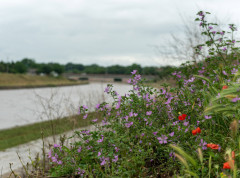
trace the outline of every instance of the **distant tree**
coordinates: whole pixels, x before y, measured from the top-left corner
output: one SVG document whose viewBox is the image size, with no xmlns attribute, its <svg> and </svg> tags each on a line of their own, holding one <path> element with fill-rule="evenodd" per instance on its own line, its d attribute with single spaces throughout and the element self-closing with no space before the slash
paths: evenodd
<svg viewBox="0 0 240 178">
<path fill-rule="evenodd" d="M 14 64 L 13 71 L 14 69 L 14 73 L 26 73 L 27 71 L 27 67 L 21 62 L 17 62 Z"/>
<path fill-rule="evenodd" d="M 110 66 L 106 68 L 108 74 L 124 74 L 126 69 L 126 67 L 118 65 L 112 65 L 114 66 Z"/>
<path fill-rule="evenodd" d="M 132 74 L 130 73 L 134 70 L 136 70 L 140 73 L 142 73 L 142 69 L 141 65 L 137 64 L 133 63 L 135 64 L 130 65 L 132 66 L 127 66 L 125 72 L 125 74 Z"/>
<path fill-rule="evenodd" d="M 93 65 L 85 66 L 84 72 L 88 73 L 89 74 L 105 74 L 106 69 L 105 68 L 105 67 L 98 66 L 97 64 L 91 64 Z"/>
<path fill-rule="evenodd" d="M 25 58 L 20 61 L 20 62 L 26 66 L 28 68 L 26 69 L 35 68 L 37 67 L 37 65 L 34 59 L 26 58 Z"/>
</svg>

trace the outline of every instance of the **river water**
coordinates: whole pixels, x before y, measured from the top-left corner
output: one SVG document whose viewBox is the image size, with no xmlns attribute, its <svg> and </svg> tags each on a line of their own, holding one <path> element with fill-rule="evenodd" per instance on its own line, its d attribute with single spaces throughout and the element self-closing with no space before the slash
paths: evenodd
<svg viewBox="0 0 240 178">
<path fill-rule="evenodd" d="M 19 126 L 51 119 L 60 118 L 69 115 L 77 114 L 79 106 L 83 105 L 87 105 L 90 110 L 94 110 L 96 104 L 100 103 L 104 101 L 111 102 L 111 97 L 103 92 L 107 85 L 106 83 L 90 83 L 90 84 L 74 86 L 61 87 L 47 88 L 27 89 L 7 90 L 0 90 L 0 129 L 5 129 L 17 126 Z M 117 91 L 121 95 L 123 95 L 133 88 L 130 85 L 118 83 L 113 83 L 113 89 Z"/>
</svg>

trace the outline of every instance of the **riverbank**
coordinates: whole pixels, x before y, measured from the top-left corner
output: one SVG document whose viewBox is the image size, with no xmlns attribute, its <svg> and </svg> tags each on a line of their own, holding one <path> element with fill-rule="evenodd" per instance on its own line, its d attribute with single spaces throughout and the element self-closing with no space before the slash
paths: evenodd
<svg viewBox="0 0 240 178">
<path fill-rule="evenodd" d="M 35 140 L 40 139 L 42 136 L 45 137 L 53 136 L 59 134 L 79 128 L 88 126 L 92 124 L 91 120 L 95 119 L 97 115 L 98 117 L 100 122 L 102 117 L 100 117 L 99 118 L 99 113 L 92 112 L 91 114 L 90 112 L 87 119 L 82 119 L 81 116 L 77 115 L 67 117 L 59 119 L 50 120 L 22 126 L 1 130 L 0 131 L 0 151 L 4 151 L 6 149 L 20 145 Z"/>
<path fill-rule="evenodd" d="M 40 76 L 36 76 L 24 74 L 14 74 L 4 73 L 0 73 L 0 89 L 14 89 L 33 88 L 53 87 L 62 86 L 70 86 L 75 85 L 88 84 L 88 82 L 86 81 L 80 81 L 68 80 L 67 78 L 61 77 Z"/>
</svg>

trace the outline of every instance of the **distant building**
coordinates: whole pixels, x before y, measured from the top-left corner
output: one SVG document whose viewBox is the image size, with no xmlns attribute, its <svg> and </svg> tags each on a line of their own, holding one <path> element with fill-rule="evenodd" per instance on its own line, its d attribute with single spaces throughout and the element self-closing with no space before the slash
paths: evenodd
<svg viewBox="0 0 240 178">
<path fill-rule="evenodd" d="M 54 71 L 51 71 L 50 74 L 50 76 L 57 77 L 60 75 L 56 72 Z"/>
</svg>

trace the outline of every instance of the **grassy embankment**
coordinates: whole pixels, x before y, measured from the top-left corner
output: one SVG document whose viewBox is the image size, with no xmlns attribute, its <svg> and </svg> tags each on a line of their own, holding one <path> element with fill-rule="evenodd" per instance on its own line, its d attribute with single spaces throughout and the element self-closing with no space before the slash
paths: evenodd
<svg viewBox="0 0 240 178">
<path fill-rule="evenodd" d="M 91 125 L 91 120 L 96 119 L 97 116 L 101 122 L 101 117 L 99 117 L 99 113 L 92 112 L 94 113 L 89 113 L 88 118 L 84 120 L 81 118 L 83 117 L 78 115 L 60 119 L 45 121 L 28 125 L 20 126 L 8 129 L 2 130 L 0 130 L 0 151 L 22 144 L 38 139 L 42 138 L 41 132 L 43 132 L 44 137 L 46 137 L 54 135 L 59 134 L 79 128 Z"/>
<path fill-rule="evenodd" d="M 87 84 L 89 82 L 83 81 L 75 81 L 69 80 L 63 77 L 57 77 L 39 76 L 35 76 L 23 74 L 16 74 L 0 73 L 0 89 L 10 89 L 25 88 L 44 87 L 66 86 L 71 85 Z"/>
</svg>

